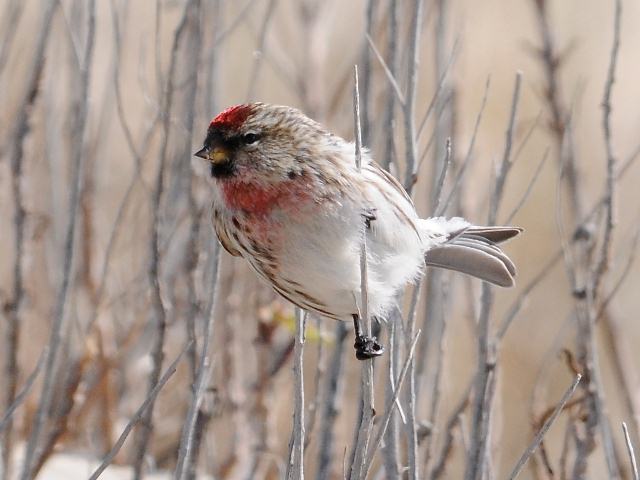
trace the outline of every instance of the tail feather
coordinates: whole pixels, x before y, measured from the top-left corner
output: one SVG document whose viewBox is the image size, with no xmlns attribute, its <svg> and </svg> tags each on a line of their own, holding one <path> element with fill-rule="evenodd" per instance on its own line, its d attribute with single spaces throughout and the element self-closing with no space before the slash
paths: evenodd
<svg viewBox="0 0 640 480">
<path fill-rule="evenodd" d="M 480 227 L 471 226 L 449 234 L 445 242 L 428 250 L 425 255 L 425 261 L 427 265 L 452 270 L 471 275 L 499 286 L 506 287 L 513 286 L 516 273 L 515 265 L 497 245 L 521 233 L 522 229 L 515 227 Z"/>
<path fill-rule="evenodd" d="M 497 244 L 507 241 L 523 232 L 523 229 L 519 227 L 507 226 L 471 226 L 462 232 L 462 234 L 467 235 L 474 235 L 485 239 Z"/>
</svg>

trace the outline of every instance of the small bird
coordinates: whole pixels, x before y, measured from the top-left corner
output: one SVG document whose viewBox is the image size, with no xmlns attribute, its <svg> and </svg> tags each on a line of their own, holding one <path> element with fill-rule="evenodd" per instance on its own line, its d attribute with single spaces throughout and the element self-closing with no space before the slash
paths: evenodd
<svg viewBox="0 0 640 480">
<path fill-rule="evenodd" d="M 360 255 L 363 239 L 366 234 L 368 311 L 371 315 L 384 318 L 401 287 L 420 278 L 426 265 L 462 272 L 503 287 L 513 286 L 516 272 L 514 264 L 497 245 L 519 234 L 523 229 L 510 226 L 475 226 L 461 218 L 419 218 L 409 195 L 392 175 L 374 163 L 367 151 L 363 151 L 361 169 L 356 166 L 354 144 L 336 136 L 295 108 L 258 103 L 231 106 L 211 120 L 202 149 L 193 154 L 208 161 L 213 182 L 213 205 L 212 220 L 218 239 L 227 252 L 247 260 L 255 272 L 283 297 L 299 307 L 336 320 L 354 321 L 356 338 L 354 346 L 358 360 L 382 355 L 384 349 L 375 338 L 364 336 L 360 325 L 361 300 Z"/>
</svg>

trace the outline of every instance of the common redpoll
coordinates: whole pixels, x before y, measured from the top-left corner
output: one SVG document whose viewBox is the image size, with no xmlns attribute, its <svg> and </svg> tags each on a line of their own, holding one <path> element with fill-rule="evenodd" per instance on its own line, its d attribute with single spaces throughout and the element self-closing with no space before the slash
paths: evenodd
<svg viewBox="0 0 640 480">
<path fill-rule="evenodd" d="M 356 328 L 356 356 L 361 359 L 380 355 L 384 350 L 374 337 L 364 337 L 359 327 L 360 295 L 360 253 L 364 230 L 366 234 L 368 277 L 368 310 L 372 316 L 384 317 L 401 287 L 421 277 L 425 265 L 455 270 L 501 286 L 513 286 L 515 269 L 512 262 L 496 245 L 521 233 L 521 228 L 506 226 L 477 227 L 461 218 L 419 218 L 410 197 L 394 177 L 371 160 L 367 152 L 363 152 L 361 171 L 356 167 L 354 145 L 333 134 L 294 108 L 254 103 L 231 107 L 216 116 L 210 124 L 203 146 L 195 155 L 209 161 L 211 175 L 214 179 L 213 224 L 219 240 L 231 255 L 244 257 L 254 270 L 282 296 L 301 308 L 338 320 L 354 320 Z"/>
</svg>

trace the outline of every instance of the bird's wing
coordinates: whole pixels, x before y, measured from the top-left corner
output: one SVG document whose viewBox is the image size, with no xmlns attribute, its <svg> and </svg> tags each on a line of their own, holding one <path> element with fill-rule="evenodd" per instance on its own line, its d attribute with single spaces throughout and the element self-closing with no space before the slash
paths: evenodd
<svg viewBox="0 0 640 480">
<path fill-rule="evenodd" d="M 213 224 L 217 237 L 221 244 L 227 252 L 233 256 L 241 256 L 240 252 L 237 248 L 235 244 L 228 233 L 224 223 L 218 219 L 214 218 Z"/>
<path fill-rule="evenodd" d="M 369 164 L 365 165 L 364 169 L 369 169 L 373 173 L 379 176 L 383 180 L 389 183 L 412 207 L 414 203 L 404 188 L 396 178 L 390 173 L 381 167 L 376 163 L 372 160 Z"/>
</svg>

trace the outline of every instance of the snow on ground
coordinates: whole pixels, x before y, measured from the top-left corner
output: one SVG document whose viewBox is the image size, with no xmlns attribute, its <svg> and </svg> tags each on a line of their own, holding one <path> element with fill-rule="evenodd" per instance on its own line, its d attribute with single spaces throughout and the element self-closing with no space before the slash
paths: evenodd
<svg viewBox="0 0 640 480">
<path fill-rule="evenodd" d="M 78 453 L 72 453 L 66 452 L 52 455 L 50 459 L 45 464 L 37 477 L 37 480 L 81 480 L 89 478 L 90 476 L 101 463 L 101 459 Z M 100 480 L 128 480 L 132 478 L 134 469 L 130 466 L 111 465 L 100 475 Z M 14 465 L 12 471 L 12 480 L 19 478 L 24 452 L 24 445 L 20 445 L 16 450 L 14 457 Z M 172 478 L 172 472 L 166 471 L 147 472 L 144 476 L 145 480 L 168 480 Z M 198 480 L 210 480 L 211 477 L 197 475 Z"/>
</svg>

